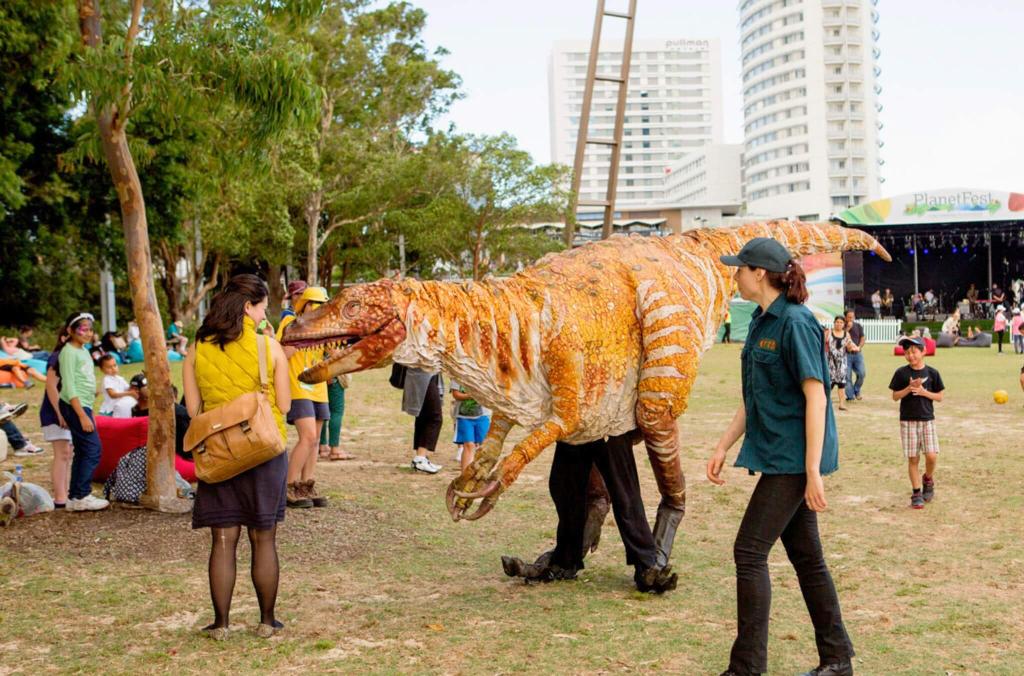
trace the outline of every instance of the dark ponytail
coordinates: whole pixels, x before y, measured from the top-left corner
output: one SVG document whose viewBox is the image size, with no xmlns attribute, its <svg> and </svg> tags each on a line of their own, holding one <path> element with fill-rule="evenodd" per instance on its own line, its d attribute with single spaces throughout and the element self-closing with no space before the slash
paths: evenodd
<svg viewBox="0 0 1024 676">
<path fill-rule="evenodd" d="M 52 353 L 59 353 L 68 341 L 70 331 L 73 327 L 73 323 L 78 323 L 74 320 L 79 317 L 80 313 L 77 311 L 70 314 L 67 318 L 62 327 L 57 335 L 56 343 Z"/>
<path fill-rule="evenodd" d="M 789 261 L 785 272 L 766 271 L 766 279 L 772 287 L 783 292 L 790 303 L 804 304 L 809 296 L 806 286 L 806 276 L 801 266 L 794 260 Z"/>
</svg>

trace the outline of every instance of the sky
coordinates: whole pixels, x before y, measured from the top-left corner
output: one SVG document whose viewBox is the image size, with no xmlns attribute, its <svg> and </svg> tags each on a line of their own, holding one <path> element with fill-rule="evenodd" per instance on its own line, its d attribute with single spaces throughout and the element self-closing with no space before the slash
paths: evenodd
<svg viewBox="0 0 1024 676">
<path fill-rule="evenodd" d="M 879 0 L 879 12 L 882 121 L 882 194 L 875 197 L 951 187 L 1024 191 L 1024 76 L 1018 68 L 1024 69 L 1024 0 Z M 562 39 L 590 40 L 597 0 L 412 0 L 429 14 L 425 38 L 431 47 L 443 47 L 451 53 L 442 62 L 462 77 L 465 98 L 455 103 L 448 118 L 461 131 L 483 134 L 512 133 L 537 162 L 550 162 L 547 65 L 552 42 Z M 719 38 L 722 46 L 725 143 L 742 143 L 742 127 L 737 2 L 730 0 L 638 0 L 634 39 Z M 607 9 L 625 8 L 626 0 L 608 0 Z"/>
</svg>

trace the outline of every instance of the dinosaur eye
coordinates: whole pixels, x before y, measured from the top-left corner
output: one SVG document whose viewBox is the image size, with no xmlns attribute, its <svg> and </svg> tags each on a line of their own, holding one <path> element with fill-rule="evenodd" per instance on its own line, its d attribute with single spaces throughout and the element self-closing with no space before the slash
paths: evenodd
<svg viewBox="0 0 1024 676">
<path fill-rule="evenodd" d="M 361 310 L 361 304 L 357 301 L 351 301 L 343 307 L 342 313 L 345 318 L 349 319 L 353 319 L 357 318 Z"/>
</svg>

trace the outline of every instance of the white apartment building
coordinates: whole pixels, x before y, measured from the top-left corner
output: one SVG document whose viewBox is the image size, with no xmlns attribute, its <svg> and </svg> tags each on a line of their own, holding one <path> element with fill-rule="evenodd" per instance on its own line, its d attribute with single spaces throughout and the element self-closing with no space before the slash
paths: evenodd
<svg viewBox="0 0 1024 676">
<path fill-rule="evenodd" d="M 876 0 L 739 0 L 744 118 L 744 195 L 747 213 L 758 216 L 814 219 L 825 219 L 853 205 L 879 197 L 880 180 L 878 97 L 879 58 Z"/>
<path fill-rule="evenodd" d="M 635 41 L 633 45 L 617 192 L 617 206 L 626 207 L 665 202 L 665 169 L 684 156 L 710 143 L 722 143 L 722 91 L 720 45 L 718 40 L 666 39 Z M 549 105 L 552 161 L 573 166 L 590 48 L 590 41 L 559 41 L 554 44 L 549 63 Z M 587 145 L 579 199 L 606 199 L 610 146 Z M 613 137 L 618 84 L 597 81 L 590 113 L 590 137 Z M 608 50 L 599 53 L 597 74 L 619 75 L 622 51 Z"/>
<path fill-rule="evenodd" d="M 709 144 L 694 152 L 686 155 L 665 170 L 664 183 L 665 203 L 679 206 L 702 205 L 740 205 L 742 200 L 741 164 L 743 144 Z"/>
</svg>

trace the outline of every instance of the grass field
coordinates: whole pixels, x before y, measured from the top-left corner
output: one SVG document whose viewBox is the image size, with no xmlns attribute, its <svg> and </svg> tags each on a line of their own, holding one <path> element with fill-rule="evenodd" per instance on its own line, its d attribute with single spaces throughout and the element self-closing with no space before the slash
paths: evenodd
<svg viewBox="0 0 1024 676">
<path fill-rule="evenodd" d="M 17 521 L 0 536 L 0 673 L 247 673 L 256 671 L 369 673 L 584 673 L 623 672 L 717 674 L 725 667 L 736 624 L 732 541 L 755 479 L 729 468 L 726 487 L 714 488 L 704 478 L 704 462 L 739 401 L 738 346 L 717 346 L 707 354 L 687 414 L 680 419 L 689 502 L 673 558 L 681 579 L 677 591 L 661 597 L 636 593 L 611 516 L 599 548 L 577 581 L 531 586 L 503 577 L 499 560 L 502 553 L 532 557 L 553 544 L 555 517 L 546 486 L 550 450 L 530 466 L 489 516 L 475 523 L 452 523 L 443 507 L 443 492 L 457 468 L 448 423 L 436 459 L 446 466 L 438 477 L 407 470 L 412 421 L 399 411 L 400 392 L 387 387 L 385 372 L 358 374 L 348 396 L 343 442 L 358 460 L 320 465 L 318 481 L 333 501 L 328 509 L 291 512 L 279 532 L 282 572 L 278 614 L 288 628 L 268 642 L 252 636 L 258 609 L 247 574 L 248 544 L 242 541 L 230 640 L 212 643 L 197 631 L 211 619 L 206 583 L 207 531 L 190 531 L 188 518 L 125 508 L 90 514 L 50 514 Z M 1024 486 L 1019 469 L 1024 399 L 1017 381 L 1022 358 L 986 350 L 947 350 L 930 360 L 947 383 L 947 399 L 936 407 L 942 449 L 935 501 L 922 511 L 908 510 L 909 488 L 898 440 L 897 408 L 886 390 L 890 375 L 903 361 L 881 346 L 868 346 L 865 398 L 838 415 L 841 469 L 825 481 L 830 507 L 821 520 L 824 544 L 855 648 L 858 674 L 1024 674 Z M 813 634 L 794 576 L 780 546 L 770 559 L 774 588 L 770 651 L 771 674 L 793 674 L 815 665 Z M 658 496 L 644 451 L 635 448 L 650 517 Z M 25 462 L 27 479 L 48 486 L 49 452 Z M 0 393 L 0 398 L 37 403 L 41 390 Z M 34 409 L 18 423 L 41 445 Z M 996 388 L 1010 392 L 1009 405 L 992 403 Z"/>
</svg>

